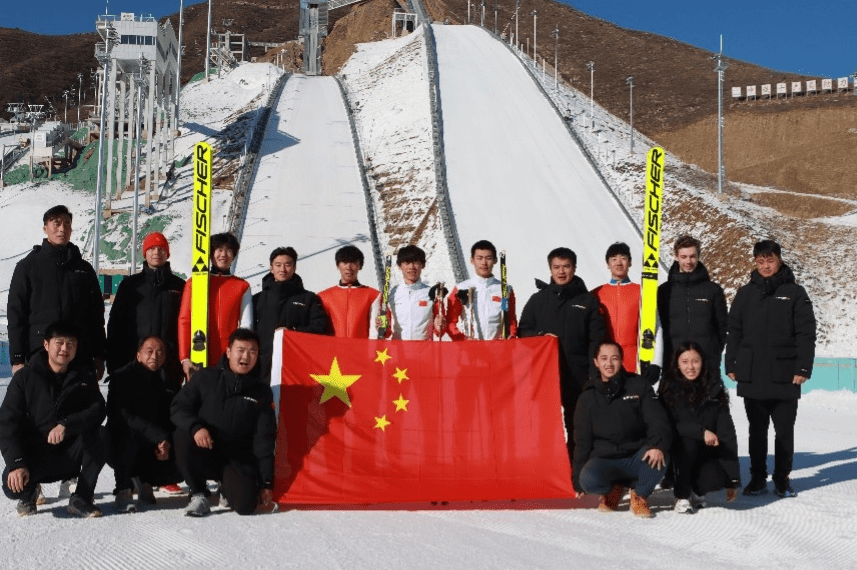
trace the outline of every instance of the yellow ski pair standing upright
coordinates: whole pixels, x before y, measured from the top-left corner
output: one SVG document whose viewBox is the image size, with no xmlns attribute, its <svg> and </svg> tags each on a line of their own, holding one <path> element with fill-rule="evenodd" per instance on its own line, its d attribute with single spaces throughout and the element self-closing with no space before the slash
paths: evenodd
<svg viewBox="0 0 857 570">
<path fill-rule="evenodd" d="M 661 228 L 665 158 L 664 150 L 659 147 L 652 147 L 647 154 L 645 175 L 646 177 L 643 236 L 642 294 L 640 316 L 638 356 L 640 369 L 653 361 L 655 354 L 655 333 L 657 325 L 657 305 L 658 273 L 660 264 L 659 251 Z"/>
</svg>

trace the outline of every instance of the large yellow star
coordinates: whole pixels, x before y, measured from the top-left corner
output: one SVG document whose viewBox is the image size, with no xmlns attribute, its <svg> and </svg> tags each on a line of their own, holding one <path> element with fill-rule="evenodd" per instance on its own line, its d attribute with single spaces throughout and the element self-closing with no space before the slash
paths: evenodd
<svg viewBox="0 0 857 570">
<path fill-rule="evenodd" d="M 407 369 L 402 370 L 397 367 L 396 368 L 396 373 L 391 376 L 395 377 L 400 385 L 403 380 L 409 380 L 409 377 L 407 375 Z"/>
<path fill-rule="evenodd" d="M 340 370 L 338 362 L 334 356 L 329 374 L 325 375 L 315 374 L 310 374 L 310 376 L 324 387 L 320 402 L 323 403 L 332 398 L 336 397 L 350 407 L 351 403 L 347 392 L 347 388 L 356 382 L 362 376 L 358 375 L 343 375 Z"/>
<path fill-rule="evenodd" d="M 385 431 L 386 427 L 392 424 L 386 418 L 386 414 L 378 418 L 377 416 L 375 419 L 376 422 L 374 427 Z"/>
<path fill-rule="evenodd" d="M 401 410 L 408 411 L 407 407 L 409 400 L 403 398 L 403 396 L 400 392 L 398 399 L 393 401 L 396 406 L 396 412 Z"/>
<path fill-rule="evenodd" d="M 374 362 L 380 362 L 383 366 L 386 362 L 386 361 L 392 358 L 388 353 L 388 348 L 386 348 L 382 351 L 376 351 L 376 358 Z"/>
</svg>

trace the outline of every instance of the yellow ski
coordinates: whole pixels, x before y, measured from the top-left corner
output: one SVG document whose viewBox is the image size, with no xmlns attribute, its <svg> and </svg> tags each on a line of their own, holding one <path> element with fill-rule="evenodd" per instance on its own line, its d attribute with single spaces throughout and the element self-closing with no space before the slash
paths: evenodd
<svg viewBox="0 0 857 570">
<path fill-rule="evenodd" d="M 647 154 L 646 169 L 646 188 L 643 227 L 642 298 L 641 302 L 638 356 L 640 369 L 654 360 L 654 348 L 657 319 L 657 300 L 661 223 L 665 154 L 661 147 L 652 147 Z"/>
<path fill-rule="evenodd" d="M 191 351 L 190 358 L 193 363 L 203 367 L 208 366 L 208 313 L 211 216 L 211 175 L 212 153 L 210 145 L 204 142 L 195 144 L 194 151 L 193 235 L 192 252 L 192 262 Z"/>
</svg>

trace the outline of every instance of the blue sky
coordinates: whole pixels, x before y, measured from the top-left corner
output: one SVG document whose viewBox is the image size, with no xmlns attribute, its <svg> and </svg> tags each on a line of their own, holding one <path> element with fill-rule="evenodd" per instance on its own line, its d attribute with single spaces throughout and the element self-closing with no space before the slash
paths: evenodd
<svg viewBox="0 0 857 570">
<path fill-rule="evenodd" d="M 857 67 L 857 40 L 857 0 L 816 0 L 812 2 L 793 0 L 563 0 L 575 8 L 625 27 L 665 35 L 690 44 L 715 51 L 719 48 L 719 34 L 724 35 L 724 50 L 727 56 L 779 70 L 829 77 L 839 77 L 853 73 Z M 105 13 L 106 1 L 99 0 L 41 0 L 38 10 L 28 11 L 21 8 L 24 4 L 3 0 L 0 9 L 0 27 L 16 27 L 45 34 L 66 34 L 93 30 L 96 15 Z M 111 0 L 108 13 L 117 14 L 123 11 L 151 13 L 158 17 L 178 11 L 179 0 Z M 512 5 L 513 0 L 499 0 L 500 5 Z"/>
</svg>

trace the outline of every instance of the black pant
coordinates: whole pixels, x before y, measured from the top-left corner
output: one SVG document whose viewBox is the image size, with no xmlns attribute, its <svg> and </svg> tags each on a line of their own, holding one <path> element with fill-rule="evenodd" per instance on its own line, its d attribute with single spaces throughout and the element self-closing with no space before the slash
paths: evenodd
<svg viewBox="0 0 857 570">
<path fill-rule="evenodd" d="M 244 457 L 225 449 L 216 442 L 211 450 L 198 447 L 189 433 L 178 429 L 174 434 L 174 446 L 178 468 L 188 485 L 191 495 L 199 493 L 208 494 L 206 480 L 221 481 L 221 493 L 227 497 L 231 506 L 238 514 L 245 515 L 252 514 L 256 509 L 261 488 L 257 464 Z"/>
<path fill-rule="evenodd" d="M 751 463 L 750 471 L 753 478 L 767 478 L 767 468 L 766 463 L 767 457 L 768 429 L 770 422 L 773 422 L 775 433 L 774 456 L 775 454 L 773 477 L 775 481 L 784 481 L 789 477 L 792 467 L 794 452 L 794 428 L 799 400 L 760 400 L 744 397 L 744 404 L 749 424 L 749 452 Z"/>
<path fill-rule="evenodd" d="M 115 491 L 132 488 L 132 477 L 138 477 L 143 481 L 154 486 L 158 486 L 177 483 L 183 479 L 175 463 L 175 450 L 171 449 L 169 458 L 164 461 L 158 460 L 155 455 L 156 446 L 131 432 L 125 431 L 114 431 L 111 435 L 109 464 L 113 468 L 116 484 Z"/>
<path fill-rule="evenodd" d="M 674 492 L 675 497 L 681 499 L 688 499 L 692 491 L 701 496 L 707 493 L 721 489 L 730 484 L 730 478 L 720 462 L 721 454 L 726 451 L 723 445 L 714 447 L 706 445 L 704 441 L 680 436 L 673 446 L 673 466 L 675 471 Z"/>
<path fill-rule="evenodd" d="M 106 428 L 99 426 L 74 437 L 66 437 L 59 445 L 48 444 L 46 438 L 27 441 L 24 447 L 24 463 L 30 474 L 29 480 L 21 493 L 14 493 L 8 487 L 9 465 L 5 467 L 2 477 L 2 488 L 7 497 L 14 500 L 24 499 L 32 496 L 38 484 L 78 478 L 75 494 L 88 501 L 92 501 L 98 477 L 106 461 L 109 440 Z"/>
</svg>

